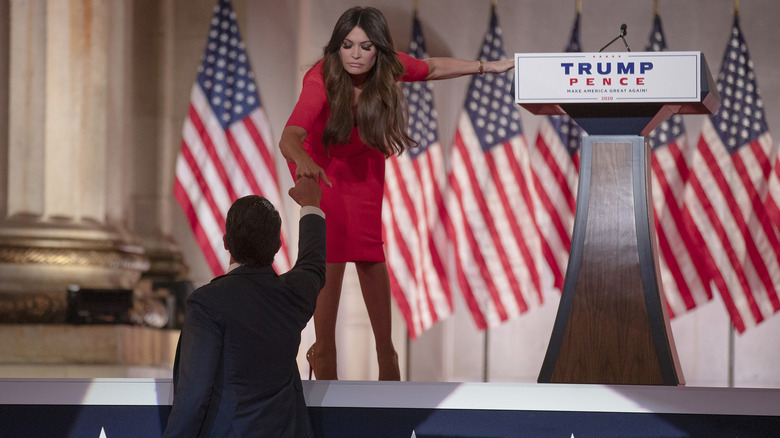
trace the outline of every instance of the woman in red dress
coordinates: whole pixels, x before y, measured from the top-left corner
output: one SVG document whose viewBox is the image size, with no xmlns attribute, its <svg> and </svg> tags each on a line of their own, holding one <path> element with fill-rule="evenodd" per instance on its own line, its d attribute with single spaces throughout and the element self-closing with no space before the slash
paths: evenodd
<svg viewBox="0 0 780 438">
<path fill-rule="evenodd" d="M 282 133 L 279 147 L 291 168 L 294 178 L 313 177 L 324 185 L 321 207 L 327 218 L 327 250 L 326 283 L 319 296 L 314 316 L 316 342 L 306 355 L 317 380 L 337 380 L 335 327 L 346 262 L 354 262 L 376 343 L 380 380 L 400 380 L 398 359 L 391 337 L 391 293 L 382 240 L 381 215 L 386 157 L 403 152 L 414 143 L 407 133 L 406 101 L 397 82 L 445 79 L 474 74 L 505 72 L 513 67 L 513 60 L 488 62 L 443 58 L 418 60 L 395 50 L 385 18 L 379 10 L 369 7 L 355 7 L 348 10 L 339 18 L 323 56 L 305 75 L 301 95 Z"/>
</svg>

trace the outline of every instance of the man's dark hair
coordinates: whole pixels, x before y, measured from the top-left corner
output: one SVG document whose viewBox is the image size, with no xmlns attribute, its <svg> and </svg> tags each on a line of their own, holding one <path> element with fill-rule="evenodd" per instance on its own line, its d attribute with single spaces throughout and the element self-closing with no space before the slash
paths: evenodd
<svg viewBox="0 0 780 438">
<path fill-rule="evenodd" d="M 225 243 L 234 260 L 239 263 L 251 266 L 266 266 L 272 264 L 274 257 L 280 246 L 281 217 L 271 202 L 261 196 L 249 195 L 236 200 L 229 209 L 226 220 L 226 226 Z"/>
</svg>

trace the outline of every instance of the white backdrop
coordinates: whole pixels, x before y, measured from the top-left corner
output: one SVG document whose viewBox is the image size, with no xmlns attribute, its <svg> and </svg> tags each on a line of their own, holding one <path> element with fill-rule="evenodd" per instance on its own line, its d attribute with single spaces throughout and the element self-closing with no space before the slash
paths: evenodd
<svg viewBox="0 0 780 438">
<path fill-rule="evenodd" d="M 547 346 L 559 298 L 557 292 L 546 295 L 544 306 L 487 333 L 478 331 L 459 295 L 455 297 L 456 313 L 407 346 L 403 321 L 396 311 L 394 336 L 403 361 L 409 364 L 403 375 L 410 380 L 459 381 L 535 381 Z M 318 59 L 339 14 L 356 3 L 342 0 L 234 0 L 242 31 L 276 141 L 296 101 L 303 72 Z M 671 321 L 686 383 L 691 386 L 728 386 L 731 374 L 737 387 L 780 387 L 780 317 L 773 318 L 741 335 L 734 335 L 733 357 L 730 353 L 729 321 L 719 296 L 713 301 Z M 554 52 L 565 49 L 575 17 L 575 0 L 499 0 L 496 4 L 506 52 Z M 732 26 L 734 2 L 730 0 L 659 1 L 659 8 L 669 49 L 702 51 L 716 77 Z M 491 0 L 418 0 L 418 13 L 430 55 L 475 59 L 489 23 Z M 744 0 L 740 7 L 741 23 L 755 67 L 770 129 L 774 132 L 776 144 L 780 138 L 780 81 L 778 53 L 780 34 L 774 29 L 780 19 L 780 4 L 775 0 Z M 621 24 L 627 24 L 627 41 L 633 51 L 645 50 L 653 20 L 653 0 L 582 0 L 581 39 L 584 51 L 596 51 L 617 35 Z M 376 373 L 370 328 L 354 274 L 350 269 L 345 285 L 339 322 L 340 374 L 344 379 L 375 379 Z M 434 83 L 440 142 L 448 149 L 454 135 L 457 116 L 463 106 L 468 77 Z M 368 0 L 359 3 L 378 7 L 387 15 L 397 50 L 408 50 L 414 1 Z M 208 282 L 211 278 L 178 208 L 174 207 L 174 236 L 182 248 L 196 284 Z M 213 0 L 187 1 L 191 34 L 202 28 L 204 42 Z M 178 56 L 191 62 L 190 72 L 194 72 L 204 45 L 193 36 L 192 43 L 180 49 L 193 53 L 191 59 L 182 52 Z M 535 141 L 538 118 L 523 110 L 523 126 L 527 141 Z M 696 141 L 704 116 L 685 116 L 690 145 Z M 311 330 L 306 331 L 300 350 L 305 351 L 314 338 Z M 179 103 L 182 121 L 188 96 L 177 92 Z M 608 50 L 622 51 L 622 45 L 615 45 Z M 295 218 L 293 205 L 284 206 Z M 288 175 L 285 167 L 280 165 L 280 175 Z M 309 370 L 301 359 L 302 374 Z M 182 65 L 180 71 L 187 73 L 189 66 Z"/>
</svg>

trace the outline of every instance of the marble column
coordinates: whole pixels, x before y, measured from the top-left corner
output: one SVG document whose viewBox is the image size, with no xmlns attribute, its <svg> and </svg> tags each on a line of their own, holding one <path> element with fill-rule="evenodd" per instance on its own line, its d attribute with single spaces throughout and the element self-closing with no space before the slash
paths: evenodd
<svg viewBox="0 0 780 438">
<path fill-rule="evenodd" d="M 133 159 L 128 130 L 128 104 L 131 91 L 127 85 L 129 54 L 123 33 L 128 31 L 129 8 L 124 0 L 17 0 L 4 5 L 2 21 L 10 36 L 1 55 L 8 75 L 0 78 L 4 92 L 0 97 L 7 110 L 8 136 L 0 145 L 3 150 L 0 173 L 7 174 L 0 197 L 0 322 L 60 322 L 64 320 L 68 284 L 89 288 L 132 288 L 149 265 L 149 260 L 128 230 L 126 220 L 129 194 L 133 181 L 128 163 Z"/>
<path fill-rule="evenodd" d="M 187 111 L 188 91 L 195 74 L 211 11 L 215 3 L 202 1 L 160 0 L 126 0 L 132 20 L 132 36 L 126 39 L 132 60 L 130 86 L 133 91 L 129 109 L 131 122 L 130 131 L 135 157 L 131 169 L 134 178 L 132 192 L 129 197 L 129 224 L 150 262 L 150 268 L 142 276 L 142 280 L 148 280 L 147 287 L 172 297 L 168 305 L 175 305 L 175 309 L 169 309 L 173 318 L 169 325 L 177 327 L 183 322 L 184 299 L 194 287 L 189 278 L 189 270 L 178 243 L 173 236 L 176 204 L 173 195 L 175 159 L 180 147 L 182 124 L 186 114 L 175 111 Z M 182 30 L 199 29 L 197 43 L 194 47 L 182 44 Z M 196 26 L 192 23 L 207 23 L 203 26 Z M 205 15 L 201 21 L 199 13 Z"/>
</svg>

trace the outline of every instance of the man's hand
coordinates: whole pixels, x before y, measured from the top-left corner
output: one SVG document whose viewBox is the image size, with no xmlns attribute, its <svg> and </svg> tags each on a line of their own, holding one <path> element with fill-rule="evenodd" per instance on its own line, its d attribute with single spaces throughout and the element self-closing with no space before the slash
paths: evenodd
<svg viewBox="0 0 780 438">
<path fill-rule="evenodd" d="M 301 177 L 296 182 L 295 186 L 289 189 L 288 194 L 293 200 L 301 206 L 313 206 L 319 208 L 322 195 L 321 189 L 317 181 L 311 177 Z"/>
</svg>

